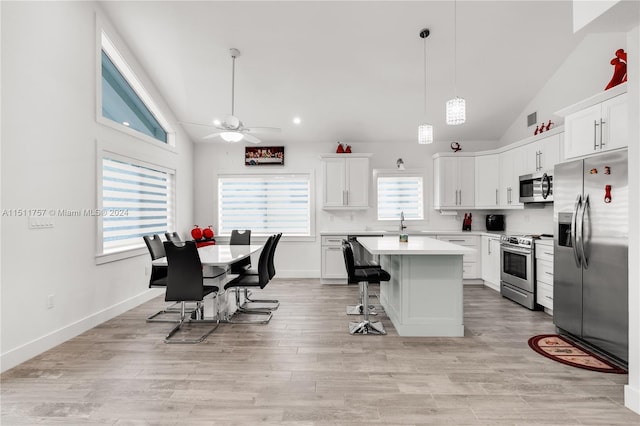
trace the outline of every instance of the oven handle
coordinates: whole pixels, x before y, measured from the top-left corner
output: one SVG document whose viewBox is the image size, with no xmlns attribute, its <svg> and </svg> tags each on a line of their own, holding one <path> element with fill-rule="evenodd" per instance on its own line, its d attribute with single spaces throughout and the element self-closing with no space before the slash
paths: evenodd
<svg viewBox="0 0 640 426">
<path fill-rule="evenodd" d="M 576 265 L 579 269 L 581 266 L 581 259 L 578 252 L 577 247 L 577 242 L 578 238 L 576 234 L 576 228 L 577 224 L 576 222 L 579 210 L 582 204 L 582 194 L 579 194 L 577 198 L 575 203 L 571 221 L 571 233 L 570 231 L 571 236 L 572 248 Z"/>
<path fill-rule="evenodd" d="M 504 243 L 501 247 L 504 252 L 509 252 L 518 254 L 531 255 L 531 249 L 512 247 L 514 246 L 504 245 Z"/>
</svg>

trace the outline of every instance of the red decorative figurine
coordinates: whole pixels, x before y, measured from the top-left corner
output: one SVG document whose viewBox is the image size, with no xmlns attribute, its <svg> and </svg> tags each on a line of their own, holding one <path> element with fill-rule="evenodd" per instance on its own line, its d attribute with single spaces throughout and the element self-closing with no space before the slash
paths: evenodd
<svg viewBox="0 0 640 426">
<path fill-rule="evenodd" d="M 610 61 L 611 65 L 614 65 L 614 73 L 612 78 L 604 90 L 607 90 L 620 84 L 623 82 L 627 81 L 627 53 L 622 49 L 618 49 L 615 53 L 615 57 Z"/>
<path fill-rule="evenodd" d="M 343 145 L 339 142 L 338 141 L 338 146 L 336 152 L 337 153 L 343 153 L 345 152 L 344 149 Z"/>
<path fill-rule="evenodd" d="M 191 231 L 191 235 L 193 239 L 197 241 L 198 240 L 202 239 L 203 234 L 201 229 L 198 225 L 194 225 L 194 227 Z"/>
<path fill-rule="evenodd" d="M 343 152 L 348 153 L 352 153 L 351 148 L 351 146 L 349 145 L 347 145 L 345 151 Z"/>
<path fill-rule="evenodd" d="M 214 232 L 212 228 L 212 225 L 209 225 L 208 227 L 204 229 L 202 233 L 205 239 L 212 239 L 214 236 Z"/>
</svg>

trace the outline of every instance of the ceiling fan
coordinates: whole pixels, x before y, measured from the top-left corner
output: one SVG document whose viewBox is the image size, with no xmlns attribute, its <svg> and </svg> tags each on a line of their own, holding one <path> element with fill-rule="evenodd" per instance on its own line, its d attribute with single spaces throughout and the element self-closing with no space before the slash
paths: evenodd
<svg viewBox="0 0 640 426">
<path fill-rule="evenodd" d="M 253 143 L 259 143 L 262 141 L 251 134 L 258 133 L 280 132 L 281 128 L 269 127 L 246 127 L 239 118 L 234 115 L 235 76 L 235 60 L 240 54 L 240 50 L 231 47 L 230 51 L 232 59 L 232 75 L 231 98 L 231 115 L 226 116 L 224 120 L 214 120 L 213 126 L 196 123 L 184 122 L 186 124 L 196 125 L 210 127 L 214 127 L 219 130 L 213 133 L 206 135 L 201 139 L 210 139 L 220 136 L 225 142 L 239 142 L 243 140 Z"/>
</svg>

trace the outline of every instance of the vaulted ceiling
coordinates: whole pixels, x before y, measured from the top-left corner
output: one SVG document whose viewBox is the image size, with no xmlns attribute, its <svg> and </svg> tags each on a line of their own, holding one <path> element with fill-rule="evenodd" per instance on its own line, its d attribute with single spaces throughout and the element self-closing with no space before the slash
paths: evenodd
<svg viewBox="0 0 640 426">
<path fill-rule="evenodd" d="M 229 49 L 233 47 L 242 51 L 236 62 L 235 113 L 246 125 L 282 127 L 282 134 L 259 136 L 266 141 L 293 143 L 339 141 L 360 142 L 417 143 L 417 125 L 424 120 L 424 89 L 423 42 L 418 33 L 425 27 L 432 31 L 427 40 L 427 99 L 426 120 L 434 126 L 435 140 L 498 140 L 583 37 L 572 33 L 572 1 L 458 1 L 457 6 L 457 94 L 467 100 L 467 123 L 449 127 L 445 123 L 445 102 L 454 96 L 454 1 L 339 2 L 335 1 L 259 2 L 183 2 L 145 1 L 140 2 L 103 2 L 103 9 L 180 120 L 207 124 L 231 112 L 231 60 Z M 212 129 L 195 126 L 184 126 L 191 138 L 197 142 Z M 292 123 L 293 116 L 301 116 L 302 124 Z"/>
</svg>

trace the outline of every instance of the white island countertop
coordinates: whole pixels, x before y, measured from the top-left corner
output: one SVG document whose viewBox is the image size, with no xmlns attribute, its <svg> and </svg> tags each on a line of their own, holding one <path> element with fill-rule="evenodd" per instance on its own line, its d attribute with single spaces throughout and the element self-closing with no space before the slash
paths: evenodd
<svg viewBox="0 0 640 426">
<path fill-rule="evenodd" d="M 408 242 L 400 242 L 399 238 L 379 237 L 357 237 L 357 241 L 368 251 L 372 254 L 377 255 L 461 255 L 475 253 L 474 249 L 461 246 L 429 237 L 423 236 L 410 236 Z"/>
</svg>

